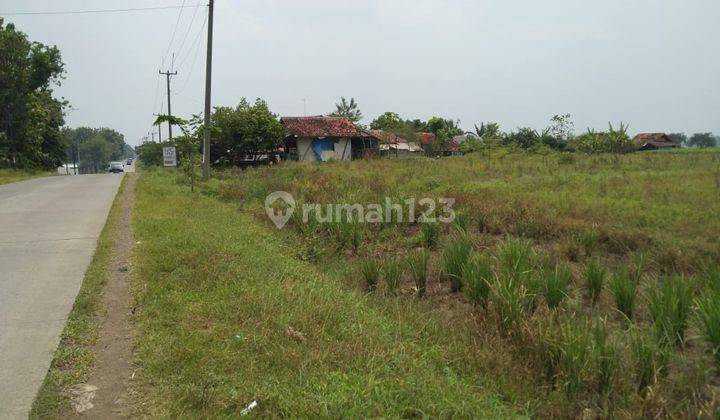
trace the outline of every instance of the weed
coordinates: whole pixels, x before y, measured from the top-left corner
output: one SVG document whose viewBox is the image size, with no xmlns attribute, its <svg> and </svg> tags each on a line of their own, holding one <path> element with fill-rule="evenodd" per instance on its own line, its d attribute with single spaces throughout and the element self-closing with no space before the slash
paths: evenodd
<svg viewBox="0 0 720 420">
<path fill-rule="evenodd" d="M 545 296 L 546 302 L 549 308 L 553 309 L 558 307 L 566 297 L 568 292 L 568 287 L 572 279 L 572 274 L 569 268 L 565 265 L 557 264 L 553 270 L 545 270 L 543 273 L 543 295 Z"/>
<path fill-rule="evenodd" d="M 614 275 L 610 284 L 617 309 L 624 317 L 626 322 L 630 322 L 633 318 L 638 284 L 632 279 L 629 273 L 626 269 L 624 269 Z"/>
<path fill-rule="evenodd" d="M 387 288 L 387 292 L 392 295 L 396 294 L 400 283 L 400 279 L 402 272 L 400 265 L 396 258 L 389 258 L 385 263 L 383 267 L 383 271 L 385 283 Z"/>
<path fill-rule="evenodd" d="M 658 346 L 656 342 L 648 337 L 648 335 L 636 328 L 633 334 L 631 345 L 631 350 L 634 358 L 636 378 L 638 389 L 643 394 L 646 388 L 656 382 L 658 374 L 666 368 L 669 355 L 667 351 L 666 347 Z"/>
<path fill-rule="evenodd" d="M 700 328 L 705 339 L 711 347 L 711 351 L 715 358 L 716 362 L 720 365 L 720 291 L 711 289 L 707 289 L 696 301 L 698 319 L 699 319 Z"/>
<path fill-rule="evenodd" d="M 486 309 L 490 290 L 490 286 L 493 276 L 492 263 L 490 258 L 483 254 L 477 254 L 472 257 L 465 265 L 462 276 L 462 282 L 465 286 L 465 292 L 469 299 L 475 306 L 479 305 Z"/>
<path fill-rule="evenodd" d="M 607 326 L 607 321 L 604 317 L 595 321 L 593 328 L 593 356 L 597 377 L 598 392 L 603 393 L 607 392 L 611 389 L 614 374 L 617 366 L 616 351 L 615 347 L 609 342 L 609 334 Z"/>
<path fill-rule="evenodd" d="M 470 255 L 472 248 L 469 238 L 465 235 L 460 235 L 449 243 L 442 256 L 442 271 L 445 278 L 451 282 L 451 288 L 452 292 L 459 292 L 462 288 L 462 276 L 464 267 Z"/>
<path fill-rule="evenodd" d="M 468 233 L 470 226 L 470 218 L 468 212 L 464 210 L 459 210 L 455 212 L 455 216 L 452 223 L 455 229 L 459 232 L 464 234 Z"/>
<path fill-rule="evenodd" d="M 591 299 L 592 305 L 596 304 L 601 292 L 606 274 L 605 270 L 602 266 L 599 258 L 595 257 L 590 260 L 585 270 L 584 275 L 585 280 Z"/>
<path fill-rule="evenodd" d="M 517 278 L 509 277 L 497 276 L 493 284 L 492 291 L 493 305 L 497 313 L 500 331 L 506 334 L 511 334 L 519 331 L 528 316 L 534 308 L 535 296 L 526 283 Z"/>
<path fill-rule="evenodd" d="M 361 273 L 364 280 L 366 286 L 369 291 L 373 291 L 376 290 L 380 275 L 380 269 L 376 259 L 369 258 L 361 262 Z"/>
<path fill-rule="evenodd" d="M 660 280 L 658 286 L 648 291 L 648 307 L 653 320 L 656 339 L 663 345 L 683 345 L 694 292 L 684 278 L 679 276 L 674 276 Z"/>
<path fill-rule="evenodd" d="M 430 222 L 426 223 L 421 223 L 421 242 L 423 246 L 430 248 L 434 247 L 437 243 L 439 239 L 440 233 L 440 227 L 439 223 L 435 222 Z"/>
<path fill-rule="evenodd" d="M 428 265 L 430 253 L 424 249 L 418 249 L 413 251 L 407 256 L 406 263 L 415 284 L 417 291 L 417 295 L 421 298 L 425 295 L 426 291 L 428 271 Z"/>
<path fill-rule="evenodd" d="M 498 246 L 498 256 L 500 263 L 502 277 L 514 279 L 520 281 L 526 277 L 532 270 L 532 260 L 533 256 L 530 241 L 519 239 L 508 239 Z"/>
<path fill-rule="evenodd" d="M 549 354 L 548 368 L 549 366 L 553 371 L 556 365 L 559 369 L 565 390 L 568 394 L 572 394 L 578 391 L 583 383 L 583 379 L 587 372 L 590 361 L 590 350 L 592 347 L 592 342 L 588 327 L 585 322 L 578 322 L 572 319 L 564 322 L 555 333 L 545 338 L 548 342 Z"/>
</svg>

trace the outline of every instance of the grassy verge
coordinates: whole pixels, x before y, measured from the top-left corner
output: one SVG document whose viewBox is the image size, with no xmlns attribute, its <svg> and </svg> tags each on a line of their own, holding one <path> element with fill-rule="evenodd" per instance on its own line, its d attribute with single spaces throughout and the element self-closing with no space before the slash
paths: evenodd
<svg viewBox="0 0 720 420">
<path fill-rule="evenodd" d="M 52 176 L 56 174 L 56 173 L 52 171 L 34 170 L 26 170 L 4 169 L 0 169 L 0 185 L 15 182 L 26 180 L 39 177 L 48 176 Z"/>
<path fill-rule="evenodd" d="M 49 370 L 33 404 L 30 418 L 61 418 L 73 412 L 65 392 L 67 387 L 86 382 L 91 372 L 94 362 L 94 356 L 92 352 L 92 345 L 96 339 L 98 326 L 97 319 L 98 306 L 101 301 L 103 289 L 109 277 L 108 269 L 111 259 L 112 249 L 116 235 L 120 217 L 122 196 L 127 178 L 122 183 L 114 201 L 108 218 L 99 238 L 97 247 L 92 261 L 85 274 L 85 278 L 69 316 Z"/>
<path fill-rule="evenodd" d="M 437 316 L 425 302 L 403 297 L 385 299 L 348 287 L 341 270 L 322 270 L 294 256 L 298 252 L 263 223 L 246 213 L 238 212 L 237 205 L 199 194 L 192 194 L 167 171 L 148 172 L 137 182 L 135 216 L 137 282 L 133 288 L 138 304 L 136 315 L 138 372 L 133 383 L 139 415 L 164 418 L 187 417 L 233 417 L 254 400 L 259 404 L 251 413 L 263 416 L 320 417 L 514 417 L 526 411 L 512 388 L 506 388 L 502 374 L 486 366 L 490 354 L 503 352 L 461 328 L 448 328 L 447 322 L 457 321 L 459 327 L 471 322 L 467 316 L 457 318 Z"/>
</svg>

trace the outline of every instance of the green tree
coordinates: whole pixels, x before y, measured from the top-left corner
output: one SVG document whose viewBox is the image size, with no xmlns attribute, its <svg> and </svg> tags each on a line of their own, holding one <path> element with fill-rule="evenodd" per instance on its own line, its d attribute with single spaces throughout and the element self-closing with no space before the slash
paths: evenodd
<svg viewBox="0 0 720 420">
<path fill-rule="evenodd" d="M 342 117 L 350 119 L 354 124 L 358 124 L 360 120 L 362 120 L 363 116 L 354 98 L 351 98 L 348 102 L 345 97 L 341 97 L 340 102 L 335 104 L 336 110 L 329 115 L 336 117 Z"/>
<path fill-rule="evenodd" d="M 686 144 L 688 139 L 686 134 L 682 133 L 672 133 L 668 135 L 669 139 L 682 145 Z"/>
<path fill-rule="evenodd" d="M 703 148 L 715 147 L 717 143 L 715 138 L 712 133 L 697 133 L 690 137 L 690 138 L 687 142 L 688 146 L 692 147 Z"/>
<path fill-rule="evenodd" d="M 109 142 L 101 135 L 96 133 L 89 139 L 79 145 L 80 154 L 82 158 L 80 162 L 80 168 L 81 172 L 92 172 L 97 173 L 105 170 L 111 160 L 111 156 L 113 151 L 113 145 Z"/>
<path fill-rule="evenodd" d="M 251 105 L 244 97 L 236 108 L 226 107 L 216 107 L 212 117 L 213 130 L 215 131 L 211 152 L 213 159 L 219 159 L 232 165 L 236 165 L 247 155 L 255 157 L 260 153 L 271 152 L 281 146 L 285 132 L 276 115 L 271 113 L 266 102 L 259 98 Z"/>
<path fill-rule="evenodd" d="M 370 123 L 370 128 L 374 130 L 379 130 L 390 131 L 399 129 L 405 123 L 396 112 L 385 112 L 379 116 Z"/>
<path fill-rule="evenodd" d="M 0 134 L 0 166 L 9 165 L 19 167 L 42 167 L 49 168 L 60 165 L 64 157 L 60 129 L 64 122 L 64 111 L 67 104 L 52 97 L 52 87 L 60 82 L 64 73 L 64 67 L 59 50 L 28 39 L 27 35 L 17 30 L 12 23 L 4 24 L 4 20 L 0 17 Z"/>
</svg>

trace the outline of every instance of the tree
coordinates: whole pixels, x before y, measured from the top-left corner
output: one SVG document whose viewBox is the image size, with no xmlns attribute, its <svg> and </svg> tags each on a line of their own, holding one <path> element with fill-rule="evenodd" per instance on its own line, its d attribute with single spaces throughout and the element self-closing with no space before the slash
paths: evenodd
<svg viewBox="0 0 720 420">
<path fill-rule="evenodd" d="M 216 132 L 211 151 L 213 158 L 222 160 L 233 165 L 238 165 L 243 158 L 248 155 L 254 158 L 260 153 L 271 152 L 281 146 L 285 132 L 276 115 L 271 113 L 266 102 L 258 98 L 252 106 L 244 97 L 236 108 L 226 107 L 216 107 L 212 117 L 212 123 Z"/>
<path fill-rule="evenodd" d="M 333 112 L 329 116 L 349 118 L 354 124 L 358 124 L 361 119 L 362 121 L 363 116 L 354 98 L 352 98 L 348 102 L 345 97 L 341 97 L 340 102 L 335 104 L 337 110 Z"/>
<path fill-rule="evenodd" d="M 60 127 L 64 124 L 64 111 L 68 103 L 52 97 L 52 86 L 59 84 L 64 74 L 64 68 L 59 50 L 55 47 L 49 47 L 37 42 L 31 42 L 25 34 L 16 30 L 12 22 L 6 25 L 0 17 L 0 134 L 0 166 L 9 165 L 17 167 L 42 167 L 49 168 L 57 166 L 62 162 L 65 153 L 61 143 Z"/>
<path fill-rule="evenodd" d="M 697 133 L 690 137 L 690 138 L 687 142 L 688 146 L 692 147 L 703 148 L 716 147 L 716 139 L 713 134 L 708 132 L 709 133 Z"/>
<path fill-rule="evenodd" d="M 105 128 L 78 127 L 76 128 L 64 128 L 59 134 L 60 139 L 59 143 L 64 160 L 68 162 L 76 162 L 79 154 L 79 168 L 81 172 L 97 172 L 103 170 L 110 161 L 118 161 L 135 155 L 130 146 L 125 143 L 123 135 L 113 129 Z"/>
<path fill-rule="evenodd" d="M 586 134 L 576 137 L 568 143 L 568 148 L 574 150 L 590 154 L 597 153 L 626 153 L 632 150 L 631 140 L 627 133 L 628 126 L 621 122 L 619 128 L 615 129 L 611 123 L 607 132 L 599 132 L 589 129 Z"/>
<path fill-rule="evenodd" d="M 686 144 L 688 139 L 687 138 L 686 134 L 682 133 L 672 133 L 668 135 L 668 138 L 672 141 L 676 142 L 682 145 Z"/>
<path fill-rule="evenodd" d="M 386 112 L 379 116 L 370 123 L 370 128 L 374 130 L 379 130 L 390 131 L 398 129 L 405 123 L 396 112 Z"/>
<path fill-rule="evenodd" d="M 438 143 L 443 144 L 455 136 L 463 134 L 464 132 L 459 126 L 459 120 L 446 119 L 441 117 L 434 116 L 429 119 L 426 125 L 428 130 L 434 134 Z"/>
</svg>

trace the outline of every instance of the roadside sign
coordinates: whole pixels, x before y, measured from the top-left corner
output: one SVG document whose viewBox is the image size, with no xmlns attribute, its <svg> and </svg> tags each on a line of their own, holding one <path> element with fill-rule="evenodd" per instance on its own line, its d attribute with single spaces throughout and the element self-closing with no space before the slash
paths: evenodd
<svg viewBox="0 0 720 420">
<path fill-rule="evenodd" d="M 168 167 L 173 167 L 177 166 L 176 149 L 175 147 L 163 147 L 163 166 Z"/>
</svg>

